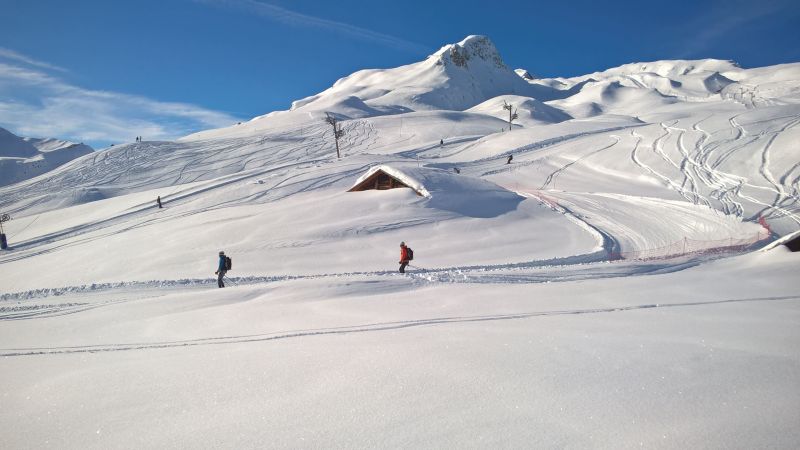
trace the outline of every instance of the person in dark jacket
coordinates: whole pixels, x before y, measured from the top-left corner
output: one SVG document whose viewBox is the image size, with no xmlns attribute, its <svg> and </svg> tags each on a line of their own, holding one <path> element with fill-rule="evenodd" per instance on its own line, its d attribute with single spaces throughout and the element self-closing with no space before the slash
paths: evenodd
<svg viewBox="0 0 800 450">
<path fill-rule="evenodd" d="M 224 251 L 220 251 L 219 254 L 218 270 L 214 273 L 218 275 L 218 288 L 224 288 L 225 286 L 223 281 L 226 271 L 226 259 Z"/>
<path fill-rule="evenodd" d="M 157 200 L 158 208 L 161 209 L 162 207 L 162 203 L 159 195 L 157 198 Z"/>
<path fill-rule="evenodd" d="M 507 164 L 510 164 L 513 159 L 513 155 L 509 155 L 507 160 Z"/>
<path fill-rule="evenodd" d="M 409 264 L 408 249 L 405 242 L 400 242 L 400 258 L 399 265 L 400 263 L 399 273 L 405 273 L 405 267 Z"/>
</svg>

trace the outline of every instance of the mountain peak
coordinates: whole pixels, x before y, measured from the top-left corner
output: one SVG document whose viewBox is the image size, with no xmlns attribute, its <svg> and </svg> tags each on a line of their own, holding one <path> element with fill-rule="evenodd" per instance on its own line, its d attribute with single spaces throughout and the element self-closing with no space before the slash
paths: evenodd
<svg viewBox="0 0 800 450">
<path fill-rule="evenodd" d="M 340 79 L 330 88 L 320 93 L 297 101 L 292 104 L 292 110 L 337 112 L 350 118 L 424 110 L 449 110 L 462 111 L 499 95 L 520 95 L 528 97 L 539 97 L 543 90 L 552 91 L 550 87 L 536 86 L 526 81 L 506 66 L 492 41 L 487 36 L 471 35 L 457 43 L 446 45 L 423 61 L 389 69 L 370 69 L 362 70 Z"/>
<path fill-rule="evenodd" d="M 535 80 L 533 79 L 537 78 L 528 71 L 524 69 L 519 68 L 514 71 L 521 77 L 526 80 Z"/>
<path fill-rule="evenodd" d="M 477 35 L 470 35 L 458 43 L 446 45 L 429 58 L 435 58 L 438 64 L 443 64 L 452 63 L 454 66 L 467 68 L 471 61 L 483 61 L 494 65 L 495 67 L 504 69 L 507 68 L 495 46 L 487 36 Z"/>
</svg>

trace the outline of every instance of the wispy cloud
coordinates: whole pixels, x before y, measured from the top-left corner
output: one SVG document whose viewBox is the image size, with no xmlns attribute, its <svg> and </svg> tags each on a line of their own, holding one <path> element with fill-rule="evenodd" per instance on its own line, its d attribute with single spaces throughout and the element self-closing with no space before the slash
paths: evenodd
<svg viewBox="0 0 800 450">
<path fill-rule="evenodd" d="M 797 5 L 796 0 L 761 0 L 755 3 L 747 0 L 733 0 L 713 4 L 710 11 L 699 16 L 688 24 L 688 29 L 700 31 L 689 36 L 678 56 L 680 58 L 687 58 L 701 56 L 713 46 L 730 35 L 744 29 L 750 24 L 765 18 L 789 11 L 797 12 Z"/>
<path fill-rule="evenodd" d="M 376 43 L 396 49 L 413 53 L 427 53 L 431 50 L 426 46 L 400 38 L 345 23 L 304 14 L 271 4 L 252 0 L 194 0 L 200 3 L 217 6 L 226 7 L 255 14 L 290 26 L 316 28 L 323 29 L 364 41 Z"/>
<path fill-rule="evenodd" d="M 50 68 L 48 64 L 37 61 L 36 68 L 26 67 L 17 63 L 22 62 L 28 66 L 35 65 L 23 60 L 25 56 L 12 51 L 12 58 L 0 53 L 0 125 L 19 135 L 35 137 L 55 137 L 90 143 L 95 146 L 104 146 L 112 143 L 127 142 L 140 135 L 152 140 L 172 139 L 205 129 L 227 126 L 241 120 L 226 113 L 211 110 L 187 103 L 158 101 L 146 97 L 110 91 L 92 90 L 76 86 L 40 69 Z"/>
<path fill-rule="evenodd" d="M 63 72 L 67 72 L 67 69 L 51 64 L 34 59 L 7 48 L 0 47 L 0 58 L 23 63 L 30 66 L 41 68 L 41 69 L 52 70 Z"/>
</svg>

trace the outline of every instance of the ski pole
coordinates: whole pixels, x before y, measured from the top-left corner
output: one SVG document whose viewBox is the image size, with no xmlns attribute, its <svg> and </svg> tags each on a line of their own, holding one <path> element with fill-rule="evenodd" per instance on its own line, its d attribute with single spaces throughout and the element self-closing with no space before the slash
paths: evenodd
<svg viewBox="0 0 800 450">
<path fill-rule="evenodd" d="M 232 283 L 233 283 L 234 286 L 238 286 L 238 283 L 234 282 L 231 278 L 229 278 L 225 275 L 223 275 L 223 279 L 228 281 Z"/>
</svg>

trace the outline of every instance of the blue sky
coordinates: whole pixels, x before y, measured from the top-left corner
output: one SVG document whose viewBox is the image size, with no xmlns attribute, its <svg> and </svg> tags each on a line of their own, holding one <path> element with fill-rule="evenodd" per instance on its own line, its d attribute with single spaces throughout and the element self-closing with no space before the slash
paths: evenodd
<svg viewBox="0 0 800 450">
<path fill-rule="evenodd" d="M 153 140 L 174 138 L 198 130 L 222 126 L 276 110 L 288 109 L 292 101 L 324 90 L 339 78 L 363 68 L 393 67 L 419 61 L 445 44 L 457 42 L 470 34 L 485 34 L 493 40 L 509 67 L 526 69 L 540 76 L 576 76 L 640 60 L 715 58 L 733 60 L 746 68 L 800 61 L 800 3 L 796 0 L 729 1 L 611 2 L 586 1 L 558 2 L 417 1 L 197 0 L 85 1 L 0 0 L 0 125 L 22 136 L 63 137 L 99 146 L 132 140 L 137 134 Z"/>
</svg>

